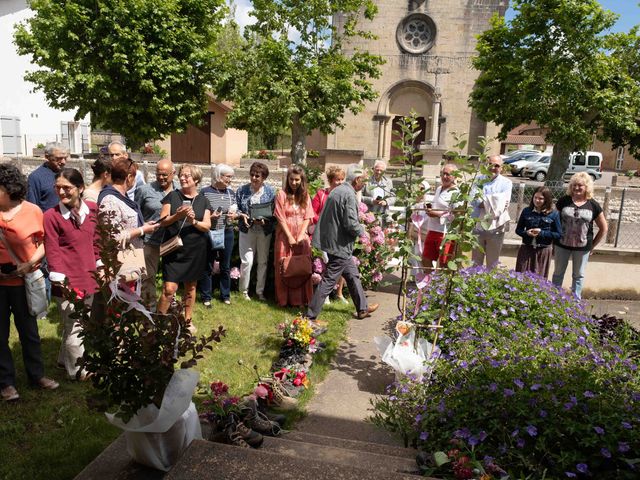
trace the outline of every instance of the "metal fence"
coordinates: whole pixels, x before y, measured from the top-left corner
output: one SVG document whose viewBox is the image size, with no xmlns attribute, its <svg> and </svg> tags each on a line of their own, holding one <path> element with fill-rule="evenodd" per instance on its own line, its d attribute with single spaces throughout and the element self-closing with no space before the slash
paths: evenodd
<svg viewBox="0 0 640 480">
<path fill-rule="evenodd" d="M 602 244 L 609 247 L 628 249 L 640 249 L 640 188 L 601 186 L 595 185 L 594 190 L 594 198 L 602 207 L 608 223 L 608 233 Z M 521 211 L 530 204 L 536 186 L 523 183 L 514 183 L 512 197 L 509 212 L 513 222 L 506 238 L 520 239 L 515 233 L 515 227 Z M 563 186 L 551 189 L 555 200 L 566 194 L 567 183 Z M 598 227 L 594 225 L 594 234 Z"/>
</svg>

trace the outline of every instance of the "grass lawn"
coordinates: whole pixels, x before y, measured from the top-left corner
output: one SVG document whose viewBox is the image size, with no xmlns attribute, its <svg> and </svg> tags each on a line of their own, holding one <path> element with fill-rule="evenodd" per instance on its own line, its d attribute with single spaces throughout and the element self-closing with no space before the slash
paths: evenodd
<svg viewBox="0 0 640 480">
<path fill-rule="evenodd" d="M 22 362 L 20 345 L 14 327 L 10 335 L 10 344 L 17 370 L 17 388 L 21 396 L 20 400 L 11 404 L 0 402 L 0 479 L 68 479 L 74 477 L 120 434 L 119 430 L 108 423 L 102 413 L 88 411 L 84 396 L 91 387 L 90 382 L 78 384 L 64 379 L 64 371 L 56 369 L 56 363 L 61 331 L 56 307 L 52 306 L 48 317 L 39 321 L 46 375 L 61 382 L 60 388 L 54 392 L 34 390 L 27 386 Z M 283 309 L 266 303 L 242 300 L 238 294 L 233 294 L 230 307 L 214 300 L 212 309 L 208 310 L 199 305 L 195 309 L 194 321 L 200 334 L 221 324 L 227 329 L 227 336 L 208 353 L 198 366 L 203 386 L 214 380 L 220 380 L 228 384 L 232 393 L 238 395 L 250 393 L 254 383 L 253 365 L 257 365 L 262 374 L 268 374 L 272 361 L 277 358 L 281 342 L 277 330 L 277 324 L 298 314 L 296 309 Z M 312 387 L 300 396 L 301 408 L 312 397 L 314 385 L 326 375 L 331 360 L 345 334 L 347 322 L 353 310 L 353 305 L 344 305 L 337 302 L 323 308 L 322 320 L 329 322 L 329 331 L 320 338 L 327 344 L 326 350 L 316 355 L 310 375 Z M 194 397 L 198 406 L 205 397 L 201 392 Z M 295 411 L 290 418 L 297 418 L 303 414 Z M 237 365 L 241 358 L 245 366 Z"/>
</svg>

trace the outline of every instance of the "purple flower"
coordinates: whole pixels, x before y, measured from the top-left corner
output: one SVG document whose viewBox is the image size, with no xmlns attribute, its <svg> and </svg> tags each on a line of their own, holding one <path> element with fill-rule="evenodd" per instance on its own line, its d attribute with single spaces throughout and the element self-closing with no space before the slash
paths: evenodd
<svg viewBox="0 0 640 480">
<path fill-rule="evenodd" d="M 507 388 L 505 388 L 504 391 L 504 396 L 506 397 L 510 397 L 514 395 L 514 390 Z"/>
<path fill-rule="evenodd" d="M 631 429 L 633 428 L 631 424 L 625 421 L 623 421 L 622 420 L 621 425 L 624 429 Z"/>
<path fill-rule="evenodd" d="M 542 418 L 546 418 L 547 416 L 547 412 L 545 410 L 541 409 L 539 412 L 539 416 Z"/>
<path fill-rule="evenodd" d="M 516 446 L 519 448 L 523 448 L 525 445 L 525 441 L 523 440 L 525 439 L 519 438 L 516 443 Z"/>
<path fill-rule="evenodd" d="M 599 435 L 603 435 L 605 432 L 605 431 L 602 427 L 598 426 L 594 426 L 596 427 L 593 427 L 595 432 Z"/>
<path fill-rule="evenodd" d="M 477 446 L 480 442 L 480 440 L 475 436 L 473 435 L 469 437 L 468 442 L 469 446 L 473 447 Z"/>
<path fill-rule="evenodd" d="M 603 457 L 607 458 L 611 458 L 611 452 L 606 448 L 601 448 L 600 452 Z"/>
<path fill-rule="evenodd" d="M 488 387 L 489 391 L 494 392 L 497 390 L 497 385 L 495 382 L 491 382 Z"/>
<path fill-rule="evenodd" d="M 537 435 L 538 432 L 536 427 L 532 425 L 528 425 L 526 428 L 527 433 L 532 437 L 538 436 Z"/>
<path fill-rule="evenodd" d="M 517 378 L 513 381 L 516 386 L 522 389 L 524 386 L 524 382 L 523 382 L 519 379 Z"/>
<path fill-rule="evenodd" d="M 454 431 L 454 437 L 459 438 L 465 439 L 470 437 L 471 433 L 469 429 L 465 427 L 465 428 L 458 429 Z"/>
<path fill-rule="evenodd" d="M 541 384 L 533 384 L 532 386 L 531 384 L 530 390 L 535 391 L 539 390 L 542 386 Z"/>
<path fill-rule="evenodd" d="M 587 473 L 588 471 L 588 465 L 584 463 L 580 463 L 576 465 L 576 469 L 581 473 Z"/>
<path fill-rule="evenodd" d="M 430 433 L 422 431 L 424 432 L 421 432 L 419 438 L 421 439 L 419 440 L 426 441 L 428 438 Z"/>
<path fill-rule="evenodd" d="M 575 473 L 571 472 L 565 472 L 565 475 L 569 478 L 575 478 L 578 476 Z"/>
<path fill-rule="evenodd" d="M 583 394 L 585 398 L 594 398 L 596 395 L 592 392 L 588 390 L 583 393 Z"/>
<path fill-rule="evenodd" d="M 622 453 L 625 453 L 629 451 L 630 450 L 629 443 L 627 442 L 618 442 L 618 451 Z"/>
</svg>

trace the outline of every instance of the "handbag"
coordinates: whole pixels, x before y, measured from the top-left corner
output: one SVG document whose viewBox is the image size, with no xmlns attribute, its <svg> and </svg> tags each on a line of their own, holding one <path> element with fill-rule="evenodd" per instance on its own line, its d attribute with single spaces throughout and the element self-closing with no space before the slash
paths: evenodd
<svg viewBox="0 0 640 480">
<path fill-rule="evenodd" d="M 303 277 L 305 282 L 312 274 L 312 265 L 311 256 L 308 254 L 295 254 L 293 248 L 290 249 L 293 255 L 280 259 L 280 272 L 282 277 L 286 279 L 296 277 Z"/>
<path fill-rule="evenodd" d="M 27 273 L 23 276 L 27 303 L 29 313 L 39 319 L 46 315 L 48 308 L 48 301 L 46 289 L 45 278 L 42 270 L 38 269 Z M 10 246 L 0 228 L 0 239 L 6 248 L 9 254 L 17 265 L 21 262 Z"/>
<path fill-rule="evenodd" d="M 160 256 L 162 257 L 171 253 L 177 250 L 183 246 L 183 242 L 180 236 L 181 231 L 186 221 L 186 217 L 185 216 L 177 234 L 169 239 L 161 243 L 159 251 Z"/>
<path fill-rule="evenodd" d="M 118 274 L 118 278 L 123 278 L 125 282 L 129 282 L 139 280 L 146 277 L 146 266 L 144 254 L 144 250 L 142 247 L 136 248 L 132 246 L 126 247 L 123 246 L 118 253 L 117 257 L 121 264 Z"/>
<path fill-rule="evenodd" d="M 223 228 L 221 229 L 213 230 L 209 230 L 209 238 L 212 250 L 224 250 L 225 246 L 225 229 Z"/>
<path fill-rule="evenodd" d="M 266 203 L 250 204 L 249 207 L 249 215 L 251 220 L 258 220 L 272 218 L 273 216 L 273 202 L 264 202 Z"/>
</svg>

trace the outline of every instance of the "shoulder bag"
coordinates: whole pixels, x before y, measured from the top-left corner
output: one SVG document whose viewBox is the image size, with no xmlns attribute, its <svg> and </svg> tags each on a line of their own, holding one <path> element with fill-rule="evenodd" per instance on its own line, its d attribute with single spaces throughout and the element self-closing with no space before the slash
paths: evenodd
<svg viewBox="0 0 640 480">
<path fill-rule="evenodd" d="M 39 268 L 34 271 L 26 273 L 23 277 L 25 286 L 26 297 L 29 313 L 39 319 L 46 315 L 48 308 L 48 302 L 44 274 Z M 4 232 L 0 228 L 0 240 L 5 246 L 9 254 L 17 265 L 21 263 L 4 236 Z"/>
<path fill-rule="evenodd" d="M 177 250 L 183 246 L 183 242 L 180 236 L 181 231 L 186 221 L 186 217 L 185 216 L 177 234 L 169 239 L 165 241 L 160 245 L 159 252 L 160 256 L 162 257 L 171 253 Z"/>
</svg>

